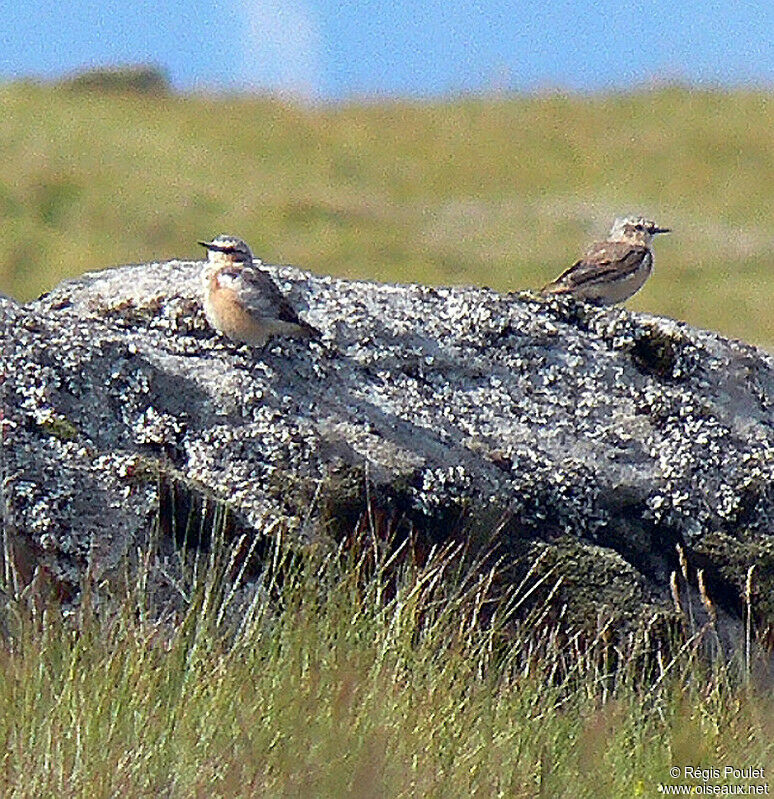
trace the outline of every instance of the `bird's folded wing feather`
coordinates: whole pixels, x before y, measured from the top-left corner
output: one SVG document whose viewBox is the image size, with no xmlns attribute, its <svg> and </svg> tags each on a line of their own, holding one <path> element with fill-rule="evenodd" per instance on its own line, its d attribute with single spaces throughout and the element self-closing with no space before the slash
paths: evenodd
<svg viewBox="0 0 774 799">
<path fill-rule="evenodd" d="M 584 284 L 612 277 L 618 277 L 623 278 L 637 271 L 648 252 L 647 248 L 622 242 L 605 242 L 594 246 L 583 259 L 579 260 L 558 277 L 551 285 L 580 286 Z"/>
<path fill-rule="evenodd" d="M 259 317 L 272 318 L 293 323 L 299 323 L 299 316 L 268 274 L 262 270 L 251 267 L 243 267 L 239 280 L 239 286 L 238 293 L 245 305 L 253 314 Z"/>
</svg>

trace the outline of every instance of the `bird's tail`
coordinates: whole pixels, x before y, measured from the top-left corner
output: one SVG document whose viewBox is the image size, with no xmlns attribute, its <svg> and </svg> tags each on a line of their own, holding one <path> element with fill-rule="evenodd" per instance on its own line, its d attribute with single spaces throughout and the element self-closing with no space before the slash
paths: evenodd
<svg viewBox="0 0 774 799">
<path fill-rule="evenodd" d="M 540 289 L 540 293 L 545 295 L 548 294 L 550 295 L 555 294 L 563 294 L 568 293 L 569 290 L 568 287 L 560 283 L 554 281 L 547 284 Z"/>
</svg>

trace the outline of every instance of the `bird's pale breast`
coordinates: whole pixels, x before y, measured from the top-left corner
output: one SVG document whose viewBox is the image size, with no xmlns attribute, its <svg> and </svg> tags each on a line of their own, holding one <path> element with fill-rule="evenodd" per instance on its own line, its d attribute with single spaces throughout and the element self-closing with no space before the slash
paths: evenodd
<svg viewBox="0 0 774 799">
<path fill-rule="evenodd" d="M 254 346 L 263 346 L 270 332 L 262 322 L 254 317 L 247 311 L 234 290 L 220 286 L 217 279 L 214 275 L 210 280 L 209 290 L 205 300 L 205 314 L 212 325 L 221 332 L 233 340 L 250 344 Z"/>
</svg>

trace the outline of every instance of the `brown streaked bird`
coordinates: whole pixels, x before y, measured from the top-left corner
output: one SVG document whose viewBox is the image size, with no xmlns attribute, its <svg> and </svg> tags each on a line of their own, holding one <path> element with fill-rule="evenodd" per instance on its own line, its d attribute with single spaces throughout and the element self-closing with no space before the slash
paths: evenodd
<svg viewBox="0 0 774 799">
<path fill-rule="evenodd" d="M 669 228 L 659 227 L 652 221 L 639 217 L 623 217 L 615 220 L 607 240 L 593 244 L 582 259 L 577 261 L 554 281 L 542 288 L 543 294 L 569 294 L 576 297 L 606 305 L 623 302 L 637 292 L 645 283 L 653 269 L 652 239 L 657 234 L 670 232 Z"/>
<path fill-rule="evenodd" d="M 261 347 L 274 335 L 300 338 L 317 338 L 320 334 L 316 329 L 301 319 L 266 271 L 260 268 L 261 261 L 254 258 L 249 246 L 239 237 L 223 234 L 210 241 L 198 241 L 208 252 L 208 258 L 201 275 L 204 289 L 204 309 L 207 320 L 214 328 L 236 342 Z"/>
</svg>

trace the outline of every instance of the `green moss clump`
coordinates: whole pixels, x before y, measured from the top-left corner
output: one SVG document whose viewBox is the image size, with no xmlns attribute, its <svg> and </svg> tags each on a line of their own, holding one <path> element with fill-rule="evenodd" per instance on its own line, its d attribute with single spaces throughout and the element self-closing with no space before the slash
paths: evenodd
<svg viewBox="0 0 774 799">
<path fill-rule="evenodd" d="M 77 439 L 79 435 L 79 431 L 77 427 L 65 417 L 61 415 L 52 415 L 44 421 L 39 424 L 40 429 L 46 433 L 61 441 L 71 441 Z"/>
<path fill-rule="evenodd" d="M 656 375 L 661 378 L 672 379 L 678 376 L 677 364 L 682 347 L 681 342 L 674 335 L 655 329 L 651 329 L 636 338 L 632 347 L 632 357 L 636 364 L 643 372 Z"/>
</svg>

